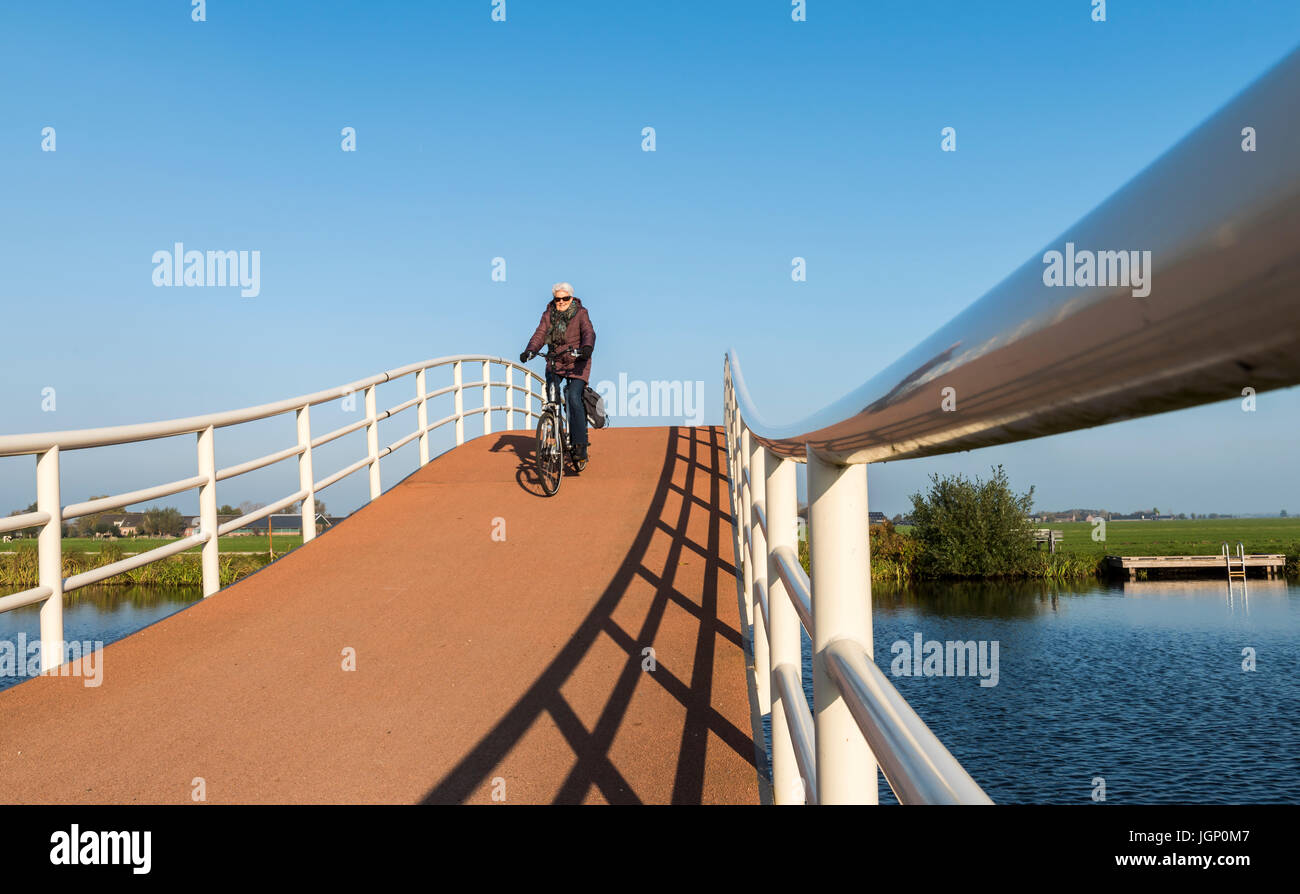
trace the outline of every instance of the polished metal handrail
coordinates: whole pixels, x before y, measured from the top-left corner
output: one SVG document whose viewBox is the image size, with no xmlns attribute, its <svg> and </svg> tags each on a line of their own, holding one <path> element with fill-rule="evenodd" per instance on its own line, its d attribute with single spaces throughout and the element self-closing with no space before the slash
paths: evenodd
<svg viewBox="0 0 1300 894">
<path fill-rule="evenodd" d="M 1300 117 L 1300 51 L 1296 50 L 1044 249 L 1064 251 L 1067 242 L 1090 251 L 1151 251 L 1151 294 L 1135 298 L 1130 287 L 1047 286 L 1042 252 L 1037 253 L 994 288 L 903 357 L 847 395 L 799 423 L 766 425 L 751 401 L 734 350 L 730 358 L 738 405 L 752 436 L 779 455 L 802 461 L 807 444 L 825 460 L 843 463 L 875 462 L 954 452 L 1069 431 L 1240 396 L 1244 387 L 1258 393 L 1300 382 Z M 1258 132 L 1259 151 L 1243 152 L 1241 130 L 1248 125 Z"/>
<path fill-rule="evenodd" d="M 772 782 L 776 803 L 876 803 L 877 763 L 902 803 L 990 803 L 987 796 L 908 705 L 873 661 L 866 464 L 1003 444 L 1295 385 L 1300 381 L 1300 122 L 1300 55 L 1297 49 L 1051 244 L 1047 251 L 1151 252 L 1143 290 L 1112 282 L 1103 287 L 1046 285 L 1047 252 L 1037 255 L 909 353 L 845 397 L 799 423 L 777 427 L 762 420 L 751 401 L 734 349 L 724 357 L 724 416 L 738 596 L 753 652 L 753 680 L 761 714 L 771 713 Z M 794 466 L 808 465 L 810 575 L 798 564 Z M 813 639 L 814 728 L 810 738 L 792 697 L 802 702 L 800 627 Z M 1240 138 L 1249 126 L 1268 147 L 1246 152 Z"/>
<path fill-rule="evenodd" d="M 492 434 L 491 412 L 504 411 L 507 429 L 514 428 L 514 413 L 523 413 L 526 427 L 538 413 L 533 410 L 534 382 L 544 386 L 544 378 L 507 359 L 482 355 L 455 355 L 407 365 L 335 388 L 254 407 L 159 422 L 32 434 L 0 435 L 0 456 L 33 455 L 37 456 L 37 511 L 0 520 L 0 533 L 40 525 L 38 540 L 39 586 L 0 597 L 0 612 L 41 602 L 41 667 L 46 672 L 64 664 L 62 594 L 201 545 L 203 596 L 209 596 L 219 590 L 219 538 L 300 501 L 304 544 L 315 538 L 315 494 L 365 467 L 369 473 L 369 500 L 381 495 L 380 460 L 418 437 L 420 466 L 430 462 L 429 433 L 454 421 L 456 445 L 465 443 L 464 418 L 483 413 L 483 434 Z M 62 573 L 61 522 L 194 489 L 199 490 L 199 531 L 191 536 L 64 579 Z M 60 451 L 131 443 L 188 434 L 197 436 L 197 476 L 74 504 L 60 504 Z M 296 456 L 299 470 L 299 489 L 257 510 L 219 524 L 216 484 Z M 219 470 L 215 467 L 214 430 L 289 413 L 296 413 L 298 444 Z M 367 438 L 367 455 L 319 481 L 313 473 L 312 450 L 364 427 Z M 310 407 L 363 392 L 366 412 L 361 419 L 315 439 L 311 434 Z M 416 429 L 384 448 L 378 446 L 378 423 L 413 407 L 417 409 Z M 377 409 L 377 386 L 415 373 L 417 394 L 382 412 Z M 447 392 L 454 395 L 454 412 L 432 423 L 428 421 L 428 401 Z M 427 371 L 450 365 L 454 383 L 433 391 L 427 390 Z M 483 388 L 482 406 L 465 410 L 462 392 L 472 387 Z M 463 366 L 467 363 L 481 364 L 482 379 L 464 382 Z M 491 388 L 504 388 L 506 404 L 491 404 Z M 504 381 L 491 380 L 492 365 L 504 366 Z M 523 386 L 514 383 L 514 370 L 523 371 Z M 515 391 L 524 395 L 523 407 L 515 407 Z"/>
</svg>

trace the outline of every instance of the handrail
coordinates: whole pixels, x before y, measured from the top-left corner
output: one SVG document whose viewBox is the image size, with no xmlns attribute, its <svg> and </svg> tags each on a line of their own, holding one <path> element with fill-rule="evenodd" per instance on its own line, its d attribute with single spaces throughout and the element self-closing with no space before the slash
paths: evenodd
<svg viewBox="0 0 1300 894">
<path fill-rule="evenodd" d="M 901 804 L 972 804 L 992 802 L 905 700 L 867 653 L 863 644 L 840 638 L 826 647 L 826 666 L 845 700 Z"/>
<path fill-rule="evenodd" d="M 480 361 L 520 369 L 533 378 L 544 383 L 544 379 L 526 368 L 504 358 L 485 355 L 464 354 L 445 357 L 409 365 L 361 379 L 348 384 L 270 403 L 241 409 L 149 423 L 123 425 L 89 429 L 10 435 L 0 435 L 0 456 L 26 455 L 42 452 L 56 446 L 63 450 L 80 449 L 128 443 L 199 432 L 209 427 L 221 428 L 280 415 L 286 412 L 335 400 L 398 379 L 415 372 L 456 362 Z M 464 383 L 463 387 L 476 387 L 484 385 L 482 381 Z M 506 382 L 491 382 L 493 386 L 505 386 Z"/>
<path fill-rule="evenodd" d="M 759 710 L 772 712 L 772 781 L 776 803 L 877 803 L 877 765 L 902 803 L 992 803 L 873 662 L 866 463 L 933 455 L 1023 440 L 1201 404 L 1300 383 L 1300 164 L 1300 119 L 1292 113 L 1300 97 L 1300 53 L 1297 49 L 1119 190 L 920 345 L 843 398 L 795 425 L 770 426 L 755 411 L 734 348 L 723 359 L 723 405 L 738 596 L 752 654 Z M 1086 252 L 1109 253 L 1107 272 L 1125 275 L 1100 287 L 1052 285 L 1045 271 L 1053 250 L 1073 258 L 1075 245 Z M 811 573 L 803 573 L 794 543 L 796 462 L 807 463 Z M 807 737 L 794 701 L 806 708 L 798 669 L 800 625 L 812 637 L 815 720 Z M 1270 151 L 1242 153 L 1239 129 L 1245 124 L 1269 135 Z M 1144 265 L 1143 283 L 1131 281 L 1116 252 L 1137 252 Z M 815 791 L 796 795 L 798 777 L 816 781 Z"/>
<path fill-rule="evenodd" d="M 414 363 L 334 388 L 253 407 L 158 422 L 76 430 L 0 436 L 0 456 L 37 455 L 37 511 L 0 519 L 0 532 L 40 526 L 38 548 L 39 586 L 0 597 L 0 612 L 41 601 L 41 670 L 50 671 L 64 662 L 62 602 L 63 593 L 202 545 L 203 596 L 219 590 L 219 538 L 300 501 L 304 544 L 315 537 L 315 494 L 365 467 L 370 471 L 369 500 L 381 494 L 380 460 L 418 438 L 421 467 L 431 461 L 428 433 L 454 420 L 456 445 L 465 442 L 464 418 L 482 413 L 484 435 L 492 433 L 491 413 L 505 412 L 507 428 L 513 428 L 515 412 L 522 413 L 526 426 L 539 413 L 533 409 L 534 383 L 544 386 L 543 377 L 503 357 L 463 354 Z M 119 508 L 197 488 L 199 492 L 199 532 L 169 544 L 63 579 L 61 521 Z M 197 435 L 197 476 L 73 504 L 60 505 L 60 451 L 138 442 L 187 434 Z M 298 459 L 299 488 L 257 510 L 218 524 L 216 484 L 291 458 Z M 297 444 L 218 470 L 215 465 L 214 430 L 292 412 L 297 414 Z M 364 428 L 367 434 L 366 456 L 319 480 L 314 477 L 312 449 Z M 362 418 L 322 436 L 311 437 L 310 407 L 363 392 L 366 409 Z M 381 412 L 376 408 L 376 386 L 416 374 L 416 394 Z M 378 423 L 414 407 L 419 408 L 414 430 L 381 448 L 378 441 Z M 428 421 L 428 401 L 448 392 L 454 395 L 454 412 L 430 425 Z M 427 371 L 448 366 L 452 367 L 453 384 L 431 391 L 427 389 Z M 483 406 L 465 410 L 462 395 L 467 388 L 483 388 Z M 462 371 L 466 363 L 481 364 L 482 379 L 467 382 Z M 505 390 L 505 406 L 490 403 L 492 388 Z M 505 379 L 497 382 L 490 377 L 493 364 L 505 367 Z M 515 391 L 525 394 L 524 406 L 515 407 Z M 514 370 L 523 371 L 523 385 L 515 383 Z"/>
<path fill-rule="evenodd" d="M 799 423 L 775 426 L 765 423 L 752 404 L 735 350 L 728 353 L 737 402 L 751 436 L 779 455 L 801 461 L 807 444 L 827 462 L 862 463 L 927 456 L 1013 442 L 1238 397 L 1246 385 L 1258 392 L 1300 384 L 1300 250 L 1300 116 L 1293 114 L 1300 97 L 1300 50 L 1294 51 L 1046 247 L 1064 253 L 1067 242 L 1089 251 L 1151 251 L 1150 295 L 1135 298 L 1132 288 L 1046 286 L 1041 250 L 999 284 L 908 353 L 850 393 Z M 1241 129 L 1246 123 L 1269 138 L 1268 151 L 1242 152 Z"/>
</svg>

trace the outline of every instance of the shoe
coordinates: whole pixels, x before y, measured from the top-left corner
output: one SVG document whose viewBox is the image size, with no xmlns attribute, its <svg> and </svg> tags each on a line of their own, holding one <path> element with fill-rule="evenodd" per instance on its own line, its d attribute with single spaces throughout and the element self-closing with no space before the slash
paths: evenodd
<svg viewBox="0 0 1300 894">
<path fill-rule="evenodd" d="M 586 462 L 588 458 L 586 444 L 579 445 L 575 445 L 573 449 L 575 460 L 577 463 Z"/>
</svg>

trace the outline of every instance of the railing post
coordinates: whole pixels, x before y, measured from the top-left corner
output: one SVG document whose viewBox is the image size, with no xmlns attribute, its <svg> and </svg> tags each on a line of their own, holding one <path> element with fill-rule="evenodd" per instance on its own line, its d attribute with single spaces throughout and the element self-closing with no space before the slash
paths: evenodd
<svg viewBox="0 0 1300 894">
<path fill-rule="evenodd" d="M 483 361 L 483 404 L 484 408 L 483 417 L 483 429 L 484 435 L 490 435 L 492 431 L 490 413 L 491 402 L 490 397 L 490 365 L 489 361 Z"/>
<path fill-rule="evenodd" d="M 525 401 L 525 427 L 531 430 L 533 416 L 532 409 L 533 395 L 532 376 L 525 370 L 524 377 L 526 390 Z"/>
<path fill-rule="evenodd" d="M 749 436 L 747 429 L 742 428 L 740 435 L 740 448 L 737 462 L 739 469 L 737 484 L 740 489 L 741 500 L 739 528 L 742 532 L 741 543 L 742 552 L 741 565 L 746 616 L 745 623 L 750 626 L 752 638 L 755 612 L 753 585 L 753 563 L 750 551 L 750 537 L 749 526 L 752 515 L 752 496 L 750 488 L 745 484 L 744 473 L 748 466 Z"/>
<path fill-rule="evenodd" d="M 798 550 L 795 534 L 797 507 L 795 463 L 764 448 L 765 490 L 765 509 L 768 528 L 768 545 L 767 586 L 770 627 L 768 631 L 771 671 L 785 664 L 797 669 L 802 678 L 801 627 L 798 616 L 778 569 L 774 554 L 779 547 L 789 547 Z M 806 795 L 797 764 L 784 708 L 778 687 L 771 685 L 771 756 L 775 804 L 805 804 Z"/>
<path fill-rule="evenodd" d="M 299 446 L 304 448 L 298 459 L 299 481 L 299 489 L 308 492 L 302 501 L 301 512 L 302 536 L 304 545 L 314 539 L 316 532 L 316 512 L 314 494 L 314 481 L 312 457 L 310 422 L 310 406 L 306 405 L 297 410 L 297 430 Z"/>
<path fill-rule="evenodd" d="M 37 511 L 46 513 L 51 517 L 42 527 L 38 536 L 38 564 L 39 586 L 51 588 L 51 592 L 40 608 L 41 672 L 45 673 L 62 666 L 66 660 L 63 630 L 63 588 L 61 547 L 62 523 L 59 446 L 55 445 L 37 456 Z M 19 656 L 20 663 L 25 656 Z"/>
<path fill-rule="evenodd" d="M 217 592 L 220 588 L 219 542 L 216 485 L 215 444 L 214 428 L 210 426 L 197 433 L 197 462 L 198 474 L 206 480 L 199 488 L 200 529 L 211 536 L 202 546 L 201 557 L 203 594 L 205 598 Z"/>
<path fill-rule="evenodd" d="M 510 431 L 514 430 L 514 401 L 513 378 L 513 368 L 508 362 L 505 366 L 506 398 L 506 419 L 505 430 Z"/>
<path fill-rule="evenodd" d="M 767 593 L 769 556 L 766 537 L 762 526 L 759 521 L 759 509 L 765 504 L 766 481 L 763 445 L 751 439 L 752 447 L 749 457 L 751 488 L 751 510 L 747 520 L 750 527 L 752 577 L 755 608 L 753 614 L 753 645 L 756 687 L 760 713 L 767 714 L 771 711 L 770 672 L 768 633 L 759 598 L 759 589 Z M 768 593 L 769 612 L 771 604 L 770 593 Z"/>
<path fill-rule="evenodd" d="M 366 389 L 365 396 L 366 411 L 369 422 L 366 427 L 368 455 L 370 460 L 369 471 L 370 499 L 375 501 L 381 494 L 381 486 L 379 460 L 377 407 L 376 386 L 372 384 Z"/>
<path fill-rule="evenodd" d="M 464 444 L 463 390 L 462 361 L 458 360 L 453 363 L 454 405 L 456 446 Z"/>
<path fill-rule="evenodd" d="M 419 462 L 421 467 L 425 465 L 430 461 L 428 423 L 427 396 L 427 369 L 420 369 L 416 375 L 417 393 L 420 399 L 417 410 L 417 424 L 420 432 L 419 439 Z"/>
<path fill-rule="evenodd" d="M 872 656 L 867 479 L 866 464 L 842 465 L 825 462 L 807 447 L 810 558 L 813 623 L 813 668 L 818 804 L 878 804 L 877 765 L 864 736 L 825 667 L 825 647 L 834 640 L 844 638 L 857 641 Z"/>
</svg>

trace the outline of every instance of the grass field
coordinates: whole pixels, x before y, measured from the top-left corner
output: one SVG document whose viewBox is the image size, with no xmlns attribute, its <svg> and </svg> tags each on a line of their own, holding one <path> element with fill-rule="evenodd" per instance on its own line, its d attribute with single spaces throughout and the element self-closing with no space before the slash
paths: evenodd
<svg viewBox="0 0 1300 894">
<path fill-rule="evenodd" d="M 76 552 L 97 553 L 107 543 L 117 544 L 124 554 L 143 552 L 175 542 L 175 539 L 159 539 L 142 537 L 110 540 L 87 538 L 65 538 L 62 542 L 62 549 L 65 554 Z M 259 552 L 264 553 L 268 551 L 268 538 L 264 536 L 249 536 L 220 537 L 219 542 L 219 552 Z M 302 536 L 278 535 L 273 538 L 276 556 L 302 545 Z M 0 543 L 0 552 L 15 551 L 24 545 L 28 548 L 36 548 L 36 538 L 25 538 L 7 543 Z M 186 552 L 199 552 L 202 547 L 197 546 Z"/>
<path fill-rule="evenodd" d="M 1092 540 L 1093 525 L 1087 522 L 1031 523 L 1033 529 L 1047 528 L 1063 531 L 1064 539 L 1058 548 L 1081 554 L 1133 556 L 1143 555 L 1219 555 L 1221 544 L 1226 541 L 1234 552 L 1238 541 L 1242 542 L 1247 553 L 1295 553 L 1300 545 L 1300 518 L 1283 518 L 1204 519 L 1169 521 L 1112 521 L 1107 523 L 1105 542 Z M 913 527 L 900 525 L 895 528 L 901 533 L 910 533 Z"/>
<path fill-rule="evenodd" d="M 1247 553 L 1294 553 L 1300 541 L 1300 518 L 1244 518 L 1240 519 L 1208 519 L 1165 521 L 1111 521 L 1107 523 L 1104 543 L 1092 540 L 1093 524 L 1086 522 L 1032 525 L 1063 531 L 1065 540 L 1058 547 L 1075 553 L 1125 556 L 1146 555 L 1218 555 L 1225 540 L 1233 551 L 1238 541 L 1242 542 Z"/>
</svg>

